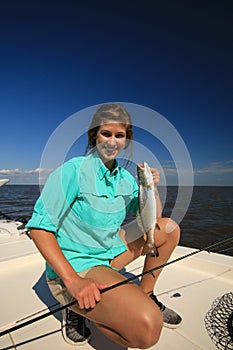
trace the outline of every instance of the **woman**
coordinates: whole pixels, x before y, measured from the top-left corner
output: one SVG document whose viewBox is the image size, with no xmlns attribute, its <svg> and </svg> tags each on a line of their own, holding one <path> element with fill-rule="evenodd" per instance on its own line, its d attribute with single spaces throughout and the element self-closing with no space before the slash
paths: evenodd
<svg viewBox="0 0 233 350">
<path fill-rule="evenodd" d="M 62 305 L 74 300 L 78 303 L 63 313 L 63 337 L 71 344 L 83 343 L 89 339 L 90 333 L 84 322 L 86 318 L 91 319 L 106 336 L 123 346 L 141 348 L 148 348 L 158 341 L 163 323 L 170 327 L 174 328 L 182 322 L 180 316 L 160 303 L 153 294 L 153 289 L 161 270 L 157 270 L 153 275 L 148 274 L 142 277 L 140 287 L 130 283 L 101 294 L 101 289 L 126 279 L 117 271 L 141 255 L 145 241 L 142 234 L 134 238 L 139 229 L 135 225 L 125 232 L 120 228 L 128 211 L 136 213 L 138 209 L 138 186 L 134 178 L 129 172 L 118 165 L 116 158 L 123 149 L 131 149 L 133 136 L 131 117 L 120 103 L 103 104 L 94 115 L 88 131 L 88 144 L 87 149 L 92 151 L 86 156 L 74 158 L 65 163 L 50 176 L 35 206 L 33 215 L 27 226 L 36 245 L 46 261 L 47 280 L 52 293 Z M 161 217 L 161 205 L 157 189 L 158 223 L 161 229 L 156 232 L 155 240 L 159 253 L 159 258 L 146 256 L 144 270 L 150 269 L 166 262 L 179 241 L 179 227 L 172 220 Z M 156 187 L 159 181 L 159 172 L 155 169 L 151 169 Z"/>
</svg>

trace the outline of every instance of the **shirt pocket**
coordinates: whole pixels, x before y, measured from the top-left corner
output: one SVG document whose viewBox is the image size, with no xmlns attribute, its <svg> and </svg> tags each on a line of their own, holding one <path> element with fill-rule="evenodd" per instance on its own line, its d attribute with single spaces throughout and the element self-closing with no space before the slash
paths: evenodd
<svg viewBox="0 0 233 350">
<path fill-rule="evenodd" d="M 127 211 L 128 206 L 131 200 L 132 193 L 121 191 L 123 193 L 117 193 L 114 197 L 103 194 L 94 194 L 90 192 L 86 191 L 81 191 L 78 199 L 79 203 L 79 217 L 87 223 L 96 227 L 108 228 L 120 227 L 125 218 Z"/>
</svg>

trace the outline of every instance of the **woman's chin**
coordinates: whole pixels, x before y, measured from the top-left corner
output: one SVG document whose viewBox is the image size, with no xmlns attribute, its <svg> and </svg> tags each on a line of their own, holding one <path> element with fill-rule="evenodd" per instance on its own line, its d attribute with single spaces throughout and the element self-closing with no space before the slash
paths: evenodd
<svg viewBox="0 0 233 350">
<path fill-rule="evenodd" d="M 103 151 L 99 153 L 101 158 L 102 159 L 104 163 L 111 161 L 115 159 L 119 152 L 117 151 L 111 152 Z"/>
</svg>

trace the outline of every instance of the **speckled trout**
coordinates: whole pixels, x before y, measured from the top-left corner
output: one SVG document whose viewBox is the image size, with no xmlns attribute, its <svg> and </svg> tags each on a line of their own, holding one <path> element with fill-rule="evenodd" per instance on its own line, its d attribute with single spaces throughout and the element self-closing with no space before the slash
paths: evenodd
<svg viewBox="0 0 233 350">
<path fill-rule="evenodd" d="M 150 168 L 145 161 L 142 165 L 138 165 L 137 168 L 139 184 L 139 212 L 137 216 L 137 221 L 140 228 L 142 232 L 146 234 L 146 241 L 143 250 L 142 255 L 149 255 L 153 257 L 158 257 L 159 255 L 157 248 L 154 241 L 154 233 L 155 229 L 159 227 L 157 223 L 156 212 L 156 204 L 155 191 L 152 172 L 151 172 Z"/>
</svg>

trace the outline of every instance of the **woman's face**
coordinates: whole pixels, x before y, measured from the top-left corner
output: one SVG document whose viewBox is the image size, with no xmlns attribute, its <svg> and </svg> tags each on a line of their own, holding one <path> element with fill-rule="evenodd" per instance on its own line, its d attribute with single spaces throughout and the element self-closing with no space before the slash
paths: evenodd
<svg viewBox="0 0 233 350">
<path fill-rule="evenodd" d="M 110 161 L 115 159 L 120 152 L 125 148 L 126 142 L 126 125 L 113 121 L 109 121 L 109 122 L 100 126 L 97 132 L 96 141 L 96 145 L 99 155 L 105 164 Z"/>
</svg>

